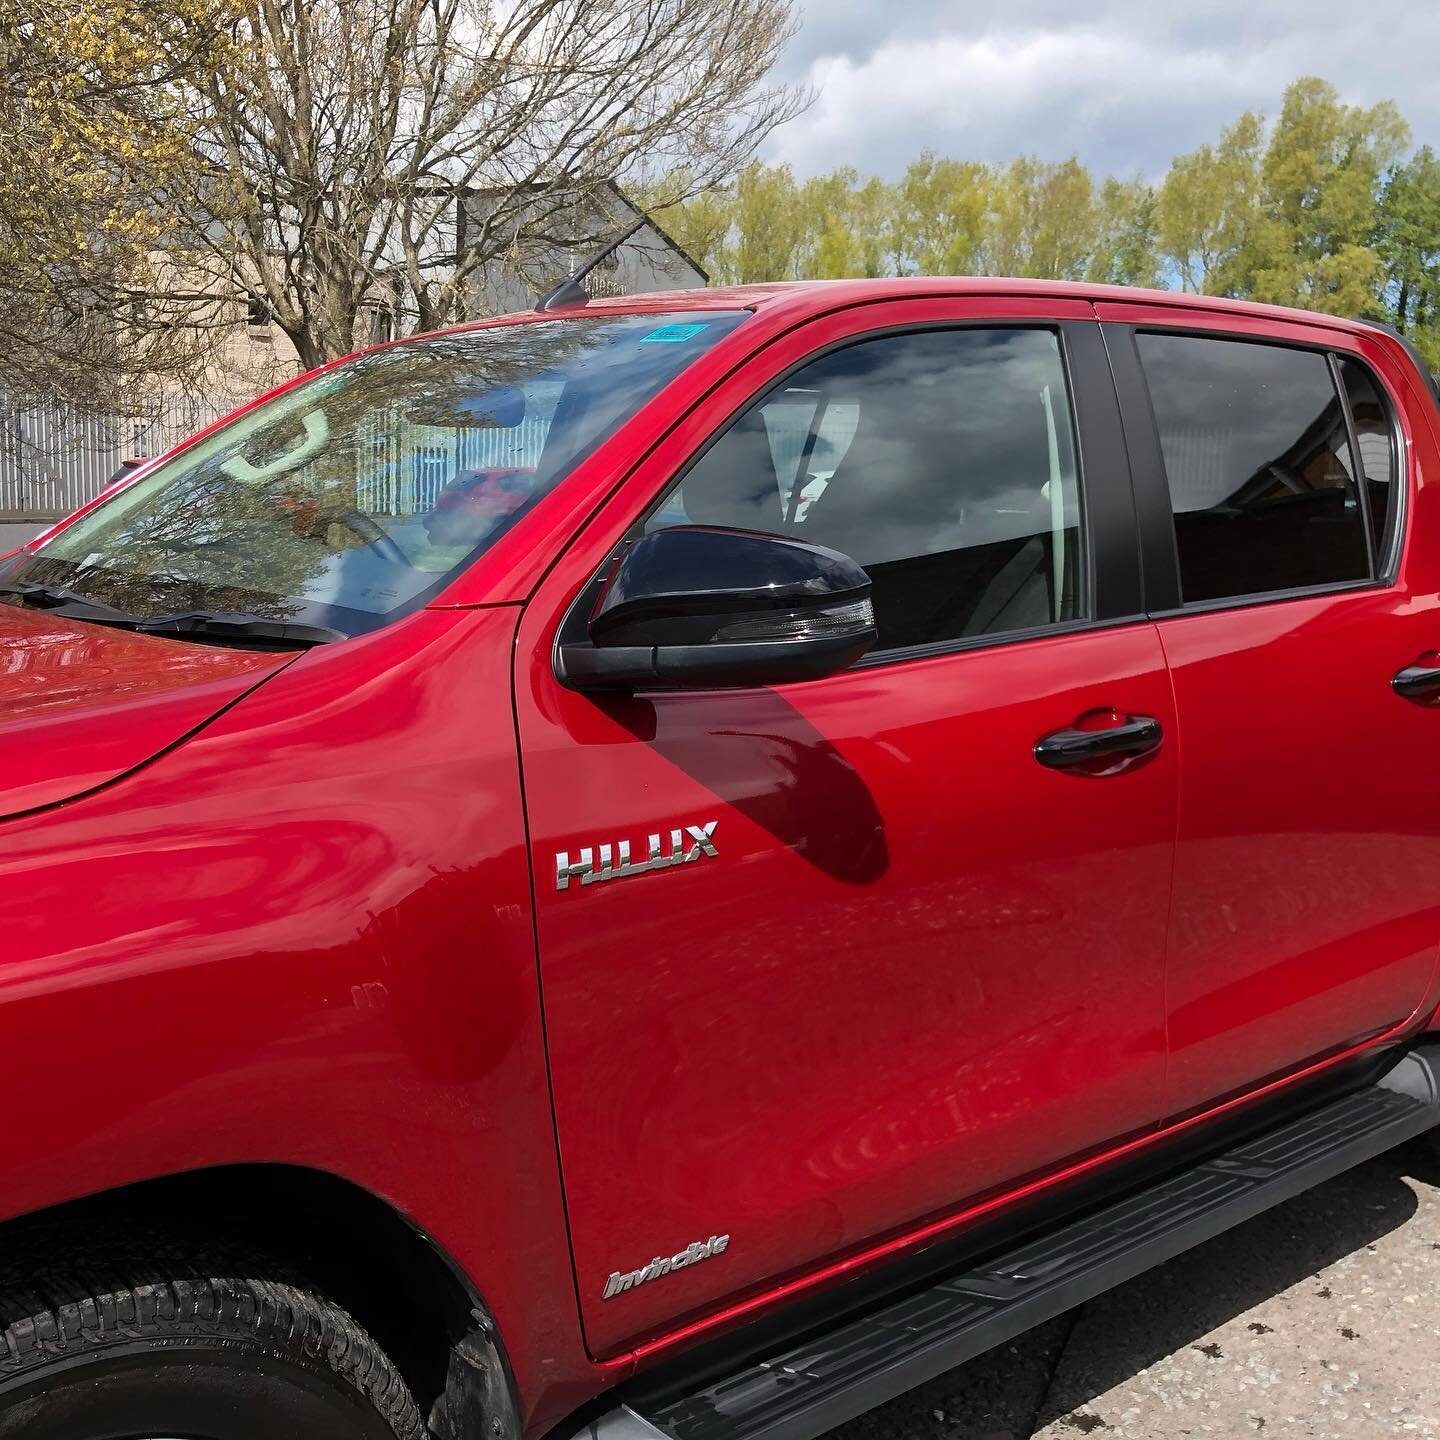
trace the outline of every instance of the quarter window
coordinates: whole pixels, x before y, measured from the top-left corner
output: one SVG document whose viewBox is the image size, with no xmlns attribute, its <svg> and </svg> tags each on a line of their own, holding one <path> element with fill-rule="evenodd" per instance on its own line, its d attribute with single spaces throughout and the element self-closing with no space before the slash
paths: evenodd
<svg viewBox="0 0 1440 1440">
<path fill-rule="evenodd" d="M 1388 409 L 1373 377 L 1363 364 L 1342 356 L 1338 362 L 1351 413 L 1358 456 L 1358 470 L 1363 478 L 1377 556 L 1387 556 L 1398 512 L 1395 496 L 1398 469 L 1394 429 Z"/>
<path fill-rule="evenodd" d="M 1355 479 L 1345 416 L 1325 354 L 1276 346 L 1195 336 L 1140 334 L 1136 338 L 1156 417 L 1172 504 L 1183 601 L 1192 603 L 1363 580 L 1371 573 L 1364 509 Z"/>
<path fill-rule="evenodd" d="M 1076 448 L 1058 337 L 1040 329 L 961 329 L 882 336 L 830 353 L 804 367 L 743 416 L 703 455 L 649 523 L 650 530 L 679 523 L 700 523 L 792 535 L 845 552 L 865 567 L 872 581 L 882 651 L 1015 631 L 1081 618 L 1087 614 Z"/>
</svg>

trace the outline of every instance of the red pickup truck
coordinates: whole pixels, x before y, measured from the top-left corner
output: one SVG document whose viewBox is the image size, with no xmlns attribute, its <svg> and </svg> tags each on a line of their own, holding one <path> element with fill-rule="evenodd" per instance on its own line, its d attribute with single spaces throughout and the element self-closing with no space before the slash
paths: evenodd
<svg viewBox="0 0 1440 1440">
<path fill-rule="evenodd" d="M 0 1437 L 30 1440 L 419 1440 L 591 1435 L 601 1440 L 803 1440 L 1440 1121 L 1440 413 L 1432 383 L 1402 339 L 1366 323 L 1177 295 L 1003 280 L 904 280 L 725 289 L 572 304 L 378 347 L 287 385 L 141 471 L 0 564 L 0 1050 L 13 1083 L 0 1182 Z"/>
</svg>

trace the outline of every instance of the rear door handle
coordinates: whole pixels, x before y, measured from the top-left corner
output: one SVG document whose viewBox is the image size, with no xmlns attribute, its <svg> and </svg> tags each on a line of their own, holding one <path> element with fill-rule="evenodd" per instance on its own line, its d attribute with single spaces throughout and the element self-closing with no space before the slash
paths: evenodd
<svg viewBox="0 0 1440 1440">
<path fill-rule="evenodd" d="M 1391 685 L 1397 694 L 1407 699 L 1428 700 L 1440 697 L 1440 665 L 1430 665 L 1417 663 L 1401 670 L 1392 678 Z"/>
<path fill-rule="evenodd" d="M 1129 716 L 1116 724 L 1094 729 L 1063 729 L 1046 736 L 1034 746 L 1034 756 L 1040 764 L 1053 769 L 1067 769 L 1112 757 L 1140 757 L 1157 751 L 1163 740 L 1163 728 L 1159 720 L 1148 716 Z"/>
</svg>

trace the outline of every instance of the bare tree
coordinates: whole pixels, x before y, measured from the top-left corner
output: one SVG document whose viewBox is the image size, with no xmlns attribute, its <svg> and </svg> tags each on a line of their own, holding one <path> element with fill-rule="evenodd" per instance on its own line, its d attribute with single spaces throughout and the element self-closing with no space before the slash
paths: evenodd
<svg viewBox="0 0 1440 1440">
<path fill-rule="evenodd" d="M 805 103 L 805 95 L 765 80 L 794 26 L 790 0 L 245 0 L 233 33 L 240 62 L 217 65 L 194 84 L 191 115 L 199 158 L 184 194 L 172 188 L 163 199 L 183 213 L 206 294 L 246 297 L 263 304 L 309 366 L 353 348 L 361 307 L 383 299 L 410 327 L 428 329 L 466 315 L 481 268 L 500 258 L 521 271 L 553 268 L 556 249 L 594 243 L 616 224 L 612 184 L 634 186 L 658 209 L 728 178 L 750 159 L 765 136 Z"/>
</svg>

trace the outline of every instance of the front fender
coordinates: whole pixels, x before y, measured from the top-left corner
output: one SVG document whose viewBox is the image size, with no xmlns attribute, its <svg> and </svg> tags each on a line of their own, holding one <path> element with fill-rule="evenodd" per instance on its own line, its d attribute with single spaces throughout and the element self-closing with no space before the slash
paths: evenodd
<svg viewBox="0 0 1440 1440">
<path fill-rule="evenodd" d="M 546 1079 L 518 762 L 509 688 L 517 607 L 421 612 L 377 633 L 309 652 L 185 744 L 86 799 L 0 824 L 0 1048 L 16 1081 L 6 1134 L 0 1216 L 13 1216 L 143 1179 L 219 1165 L 274 1161 L 332 1172 L 386 1199 L 437 1240 L 482 1287 L 503 1334 L 527 1415 L 560 1414 L 598 1385 L 578 1332 Z"/>
</svg>

